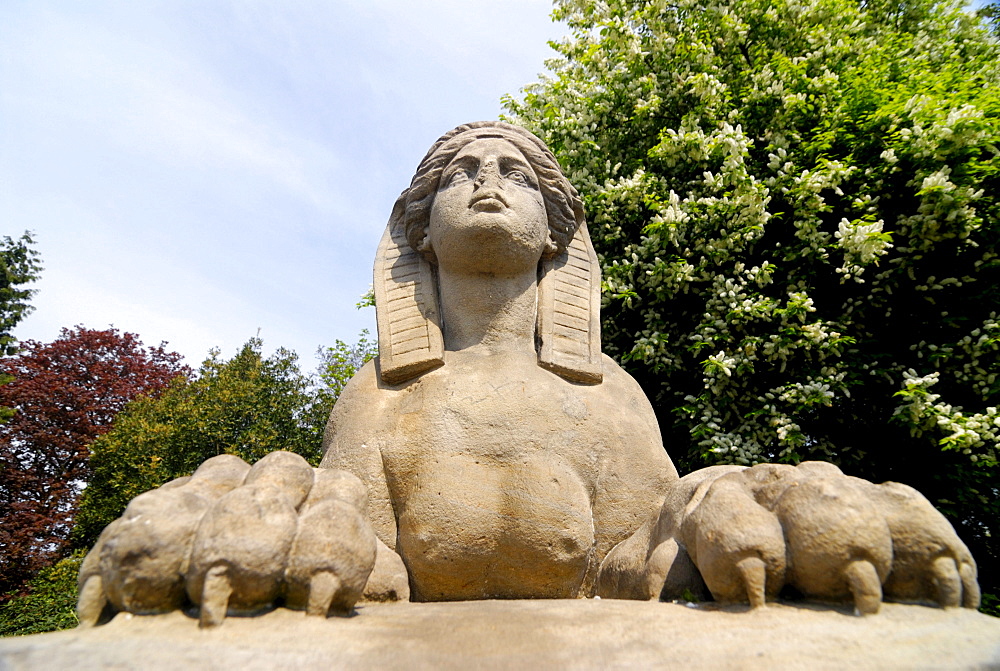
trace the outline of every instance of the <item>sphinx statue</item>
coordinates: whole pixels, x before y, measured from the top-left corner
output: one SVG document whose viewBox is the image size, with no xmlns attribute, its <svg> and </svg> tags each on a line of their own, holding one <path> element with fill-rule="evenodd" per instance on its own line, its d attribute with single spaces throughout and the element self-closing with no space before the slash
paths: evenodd
<svg viewBox="0 0 1000 671">
<path fill-rule="evenodd" d="M 226 615 L 285 604 L 319 614 L 348 611 L 358 599 L 423 601 L 592 597 L 667 600 L 693 596 L 762 607 L 788 587 L 807 598 L 853 603 L 859 613 L 877 613 L 883 599 L 972 608 L 980 603 L 975 562 L 948 522 L 916 490 L 897 483 L 875 484 L 845 475 L 833 464 L 714 466 L 679 477 L 664 447 L 652 407 L 636 381 L 600 351 L 600 267 L 589 237 L 581 200 L 544 143 L 523 129 L 499 121 L 460 125 L 434 143 L 394 207 L 374 264 L 380 357 L 365 365 L 344 389 L 328 421 L 320 470 L 287 458 L 259 462 L 252 470 L 226 463 L 138 497 L 122 519 L 108 527 L 81 570 L 81 623 L 96 624 L 104 611 L 157 612 L 200 603 L 203 625 L 219 624 Z M 156 534 L 129 522 L 159 498 L 171 502 L 183 493 L 190 501 L 184 529 Z M 149 562 L 160 553 L 172 557 L 167 570 Z M 207 486 L 214 472 L 225 475 L 225 486 Z M 246 548 L 263 547 L 259 567 Z"/>
</svg>

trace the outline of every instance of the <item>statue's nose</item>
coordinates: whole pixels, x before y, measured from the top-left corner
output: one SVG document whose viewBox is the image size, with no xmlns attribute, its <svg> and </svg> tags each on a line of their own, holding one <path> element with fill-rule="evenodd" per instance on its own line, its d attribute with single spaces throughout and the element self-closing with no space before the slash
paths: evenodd
<svg viewBox="0 0 1000 671">
<path fill-rule="evenodd" d="M 495 158 L 489 158 L 482 163 L 475 179 L 475 183 L 477 187 L 489 186 L 498 188 L 502 186 L 500 176 L 500 172 L 498 164 Z"/>
</svg>

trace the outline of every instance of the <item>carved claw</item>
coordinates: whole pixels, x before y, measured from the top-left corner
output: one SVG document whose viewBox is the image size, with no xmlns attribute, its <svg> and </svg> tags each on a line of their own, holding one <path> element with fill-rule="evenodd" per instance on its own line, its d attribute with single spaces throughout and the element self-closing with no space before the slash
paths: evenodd
<svg viewBox="0 0 1000 671">
<path fill-rule="evenodd" d="M 89 576 L 80 588 L 77 606 L 77 614 L 79 622 L 79 626 L 85 628 L 94 626 L 98 623 L 107 604 L 102 577 L 98 574 Z"/>
<path fill-rule="evenodd" d="M 809 473 L 791 485 L 776 501 L 775 510 L 783 526 L 789 552 L 788 582 L 808 597 L 836 600 L 853 599 L 859 613 L 868 614 L 878 612 L 882 597 L 882 583 L 893 567 L 893 539 L 888 526 L 871 500 L 853 481 L 841 475 L 821 473 Z"/>
<path fill-rule="evenodd" d="M 228 610 L 229 600 L 232 593 L 232 588 L 228 572 L 228 567 L 224 565 L 217 565 L 210 568 L 205 576 L 201 600 L 199 628 L 212 628 L 222 624 L 225 619 Z"/>
<path fill-rule="evenodd" d="M 306 611 L 308 615 L 324 617 L 328 614 L 330 607 L 341 588 L 341 582 L 337 576 L 331 572 L 324 571 L 314 575 L 311 580 L 307 607 Z"/>
<path fill-rule="evenodd" d="M 286 607 L 305 610 L 309 615 L 326 616 L 332 610 L 341 614 L 349 613 L 362 594 L 376 561 L 378 546 L 374 532 L 363 514 L 367 504 L 367 489 L 357 477 L 346 472 L 332 469 L 317 469 L 313 486 L 299 516 L 295 537 L 288 556 L 283 582 Z"/>
<path fill-rule="evenodd" d="M 954 561 L 951 557 L 943 556 L 934 559 L 930 570 L 934 587 L 939 605 L 944 608 L 956 608 L 962 605 L 962 581 Z"/>
<path fill-rule="evenodd" d="M 880 609 L 882 598 L 882 582 L 875 567 L 870 561 L 858 560 L 848 564 L 843 573 L 853 597 L 857 613 L 863 615 L 876 614 Z"/>
<path fill-rule="evenodd" d="M 748 602 L 757 608 L 787 585 L 808 598 L 854 603 L 858 614 L 878 613 L 882 600 L 936 604 L 946 608 L 977 608 L 981 598 L 975 561 L 944 516 L 913 488 L 892 481 L 879 485 L 843 474 L 834 464 L 806 462 L 797 466 L 762 464 L 740 470 L 696 472 L 682 479 L 674 493 L 668 496 L 656 521 L 609 553 L 601 572 L 609 568 L 616 585 L 602 585 L 608 595 L 621 595 L 635 571 L 627 562 L 637 548 L 656 548 L 647 552 L 644 578 L 657 578 L 667 600 L 681 592 L 677 585 L 669 585 L 667 566 L 676 567 L 688 556 L 714 598 L 722 602 Z M 629 598 L 643 598 L 654 591 L 642 583 Z M 688 578 L 681 587 L 695 583 Z"/>
<path fill-rule="evenodd" d="M 743 580 L 746 590 L 746 594 L 752 608 L 757 608 L 765 606 L 766 600 L 765 596 L 766 576 L 766 566 L 763 560 L 758 557 L 754 556 L 745 558 L 736 563 L 736 568 Z"/>
<path fill-rule="evenodd" d="M 976 566 L 969 562 L 961 562 L 959 571 L 962 582 L 963 590 L 963 605 L 965 608 L 978 609 L 980 604 L 981 596 L 980 588 L 978 584 Z"/>
<path fill-rule="evenodd" d="M 978 608 L 980 597 L 976 565 L 967 548 L 958 537 L 950 523 L 919 492 L 903 484 L 889 482 L 881 485 L 868 485 L 870 495 L 884 513 L 892 532 L 894 557 L 892 571 L 884 587 L 887 598 L 908 602 L 934 603 L 945 608 L 957 607 Z"/>
<path fill-rule="evenodd" d="M 682 527 L 682 535 L 686 549 L 715 599 L 724 602 L 749 602 L 755 608 L 764 605 L 768 596 L 774 598 L 783 586 L 786 567 L 783 533 L 777 517 L 754 501 L 744 484 L 740 473 L 733 473 L 704 484 L 703 497 L 700 490 L 694 494 Z"/>
</svg>

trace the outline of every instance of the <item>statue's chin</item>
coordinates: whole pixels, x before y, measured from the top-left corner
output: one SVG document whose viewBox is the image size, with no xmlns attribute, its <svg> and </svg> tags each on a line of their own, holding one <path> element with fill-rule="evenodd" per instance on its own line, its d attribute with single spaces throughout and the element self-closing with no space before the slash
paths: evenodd
<svg viewBox="0 0 1000 671">
<path fill-rule="evenodd" d="M 532 270 L 537 267 L 545 247 L 546 237 L 538 235 L 519 226 L 512 226 L 511 219 L 501 212 L 482 212 L 457 226 L 450 227 L 432 243 L 439 266 L 460 272 L 518 273 Z"/>
</svg>

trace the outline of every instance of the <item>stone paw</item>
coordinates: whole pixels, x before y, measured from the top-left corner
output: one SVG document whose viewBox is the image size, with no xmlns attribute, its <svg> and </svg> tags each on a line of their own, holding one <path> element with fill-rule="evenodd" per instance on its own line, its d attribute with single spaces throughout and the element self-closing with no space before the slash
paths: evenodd
<svg viewBox="0 0 1000 671">
<path fill-rule="evenodd" d="M 317 469 L 313 487 L 303 507 L 285 570 L 286 604 L 289 608 L 304 609 L 310 615 L 347 614 L 361 597 L 376 560 L 377 544 L 374 532 L 363 515 L 367 505 L 367 490 L 359 479 L 346 471 Z"/>
<path fill-rule="evenodd" d="M 950 523 L 916 490 L 905 485 L 891 482 L 878 485 L 860 481 L 866 488 L 872 499 L 883 513 L 893 537 L 893 568 L 884 586 L 885 594 L 894 601 L 933 603 L 946 607 L 979 608 L 980 598 L 976 564 L 967 548 L 956 535 Z"/>
<path fill-rule="evenodd" d="M 205 461 L 192 476 L 178 479 L 138 496 L 130 502 L 122 516 L 107 526 L 82 564 L 78 579 L 79 592 L 78 615 L 81 626 L 93 626 L 114 612 L 145 614 L 168 612 L 181 607 L 184 602 L 184 582 L 196 530 L 201 519 L 217 499 L 242 484 L 251 467 L 233 455 L 220 455 Z"/>
<path fill-rule="evenodd" d="M 879 485 L 843 475 L 834 465 L 810 461 L 796 467 L 766 464 L 704 480 L 698 485 L 680 517 L 679 538 L 716 601 L 748 603 L 757 608 L 789 586 L 810 599 L 853 603 L 858 614 L 878 613 L 883 599 L 936 604 L 942 607 L 978 607 L 979 597 L 975 562 L 948 522 L 916 490 L 893 482 Z"/>
<path fill-rule="evenodd" d="M 313 468 L 299 456 L 285 451 L 268 454 L 251 467 L 235 456 L 223 455 L 206 461 L 191 477 L 179 479 L 134 498 L 123 516 L 108 526 L 81 565 L 78 610 L 81 626 L 94 626 L 116 612 L 143 614 L 162 613 L 192 605 L 199 608 L 201 627 L 219 626 L 227 615 L 260 612 L 284 603 L 317 614 L 349 612 L 360 596 L 375 562 L 376 538 L 364 515 L 368 492 L 358 479 L 347 472 Z"/>
<path fill-rule="evenodd" d="M 695 493 L 681 527 L 681 535 L 688 552 L 716 600 L 723 602 L 749 602 L 753 607 L 763 606 L 767 598 L 774 599 L 784 583 L 787 568 L 782 528 L 776 515 L 756 502 L 742 480 L 742 473 L 734 473 L 703 484 Z"/>
</svg>

